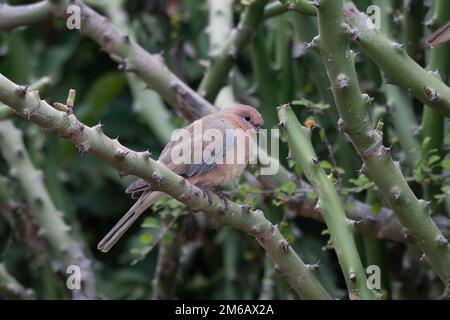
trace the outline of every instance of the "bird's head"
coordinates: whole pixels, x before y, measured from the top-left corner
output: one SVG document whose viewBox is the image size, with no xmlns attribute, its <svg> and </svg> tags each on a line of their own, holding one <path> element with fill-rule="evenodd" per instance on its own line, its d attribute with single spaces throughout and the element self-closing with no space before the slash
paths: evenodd
<svg viewBox="0 0 450 320">
<path fill-rule="evenodd" d="M 260 113 L 254 108 L 246 105 L 239 104 L 234 106 L 226 107 L 221 111 L 235 126 L 244 130 L 252 130 L 259 131 L 264 124 L 264 120 Z"/>
</svg>

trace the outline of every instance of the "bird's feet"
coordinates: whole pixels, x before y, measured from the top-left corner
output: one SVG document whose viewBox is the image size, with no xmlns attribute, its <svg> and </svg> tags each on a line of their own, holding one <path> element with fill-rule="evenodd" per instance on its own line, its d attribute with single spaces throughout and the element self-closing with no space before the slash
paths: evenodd
<svg viewBox="0 0 450 320">
<path fill-rule="evenodd" d="M 219 190 L 220 191 L 216 191 L 217 196 L 221 199 L 224 204 L 224 209 L 227 210 L 229 206 L 229 195 L 225 193 L 224 192 Z"/>
<path fill-rule="evenodd" d="M 204 196 L 208 198 L 208 202 L 211 206 L 212 202 L 212 194 L 214 193 L 221 199 L 224 204 L 225 208 L 225 211 L 229 206 L 229 196 L 223 192 L 212 187 L 206 185 L 200 182 L 195 184 L 195 186 L 199 188 L 202 192 Z"/>
<path fill-rule="evenodd" d="M 199 182 L 194 185 L 197 187 L 202 191 L 203 195 L 207 197 L 208 201 L 208 202 L 211 206 L 212 202 L 212 194 L 214 191 L 215 190 L 211 187 L 204 184 L 204 183 Z"/>
</svg>

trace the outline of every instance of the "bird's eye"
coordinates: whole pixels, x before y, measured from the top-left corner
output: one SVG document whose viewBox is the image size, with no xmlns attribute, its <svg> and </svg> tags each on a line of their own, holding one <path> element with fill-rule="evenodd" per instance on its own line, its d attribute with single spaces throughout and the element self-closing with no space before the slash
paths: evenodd
<svg viewBox="0 0 450 320">
<path fill-rule="evenodd" d="M 250 121 L 251 119 L 251 117 L 247 115 L 248 116 L 246 116 L 243 118 L 247 121 Z"/>
</svg>

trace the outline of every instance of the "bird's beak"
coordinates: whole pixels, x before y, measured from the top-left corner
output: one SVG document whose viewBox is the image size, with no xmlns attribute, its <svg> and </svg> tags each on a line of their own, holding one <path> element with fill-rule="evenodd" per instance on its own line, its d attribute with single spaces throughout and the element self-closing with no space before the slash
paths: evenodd
<svg viewBox="0 0 450 320">
<path fill-rule="evenodd" d="M 261 129 L 261 126 L 255 126 L 255 129 L 257 133 L 259 133 Z"/>
</svg>

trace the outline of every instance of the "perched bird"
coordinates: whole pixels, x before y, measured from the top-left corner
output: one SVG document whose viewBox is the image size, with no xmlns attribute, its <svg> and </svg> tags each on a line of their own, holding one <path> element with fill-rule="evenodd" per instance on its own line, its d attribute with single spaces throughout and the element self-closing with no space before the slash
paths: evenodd
<svg viewBox="0 0 450 320">
<path fill-rule="evenodd" d="M 180 133 L 175 135 L 162 151 L 158 161 L 173 171 L 201 189 L 210 202 L 212 188 L 225 183 L 240 176 L 247 165 L 253 145 L 253 140 L 247 138 L 259 130 L 263 124 L 263 119 L 260 113 L 252 107 L 241 104 L 225 108 L 195 121 L 183 129 Z M 100 242 L 96 248 L 107 253 L 139 216 L 165 193 L 158 191 L 152 192 L 149 185 L 142 179 L 138 179 L 127 188 L 126 192 L 131 194 L 137 201 Z M 218 140 L 209 138 L 213 142 L 207 141 L 210 134 L 215 135 L 219 133 L 222 137 Z M 187 157 L 189 161 L 179 161 L 182 156 Z M 218 194 L 222 199 L 227 203 L 222 194 Z M 214 140 L 219 141 L 220 145 L 214 144 Z M 199 162 L 194 159 L 200 155 Z M 196 129 L 201 128 L 201 133 Z M 242 161 L 237 160 L 241 156 Z"/>
</svg>

